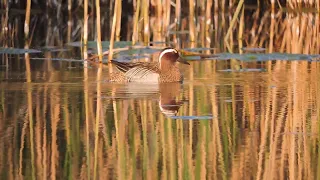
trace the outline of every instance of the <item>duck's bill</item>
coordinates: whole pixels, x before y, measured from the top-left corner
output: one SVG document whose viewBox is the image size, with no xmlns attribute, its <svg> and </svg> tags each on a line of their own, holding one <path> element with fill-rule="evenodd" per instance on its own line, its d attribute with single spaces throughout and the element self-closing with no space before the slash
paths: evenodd
<svg viewBox="0 0 320 180">
<path fill-rule="evenodd" d="M 191 64 L 184 59 L 180 57 L 179 57 L 177 61 L 184 64 L 190 65 Z"/>
</svg>

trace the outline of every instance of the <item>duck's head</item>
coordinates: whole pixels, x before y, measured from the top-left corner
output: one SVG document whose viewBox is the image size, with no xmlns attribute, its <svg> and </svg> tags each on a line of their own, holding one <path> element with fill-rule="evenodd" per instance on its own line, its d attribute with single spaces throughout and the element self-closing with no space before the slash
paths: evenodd
<svg viewBox="0 0 320 180">
<path fill-rule="evenodd" d="M 160 52 L 158 62 L 159 60 L 160 68 L 161 68 L 165 66 L 169 66 L 173 65 L 177 62 L 179 62 L 185 64 L 190 65 L 186 60 L 180 57 L 179 53 L 176 49 L 172 48 L 169 47 L 164 49 Z"/>
</svg>

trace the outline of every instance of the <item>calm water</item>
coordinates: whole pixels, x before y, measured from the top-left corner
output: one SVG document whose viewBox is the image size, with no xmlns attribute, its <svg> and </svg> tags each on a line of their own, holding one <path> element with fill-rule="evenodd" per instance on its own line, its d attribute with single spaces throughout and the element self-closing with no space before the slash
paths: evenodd
<svg viewBox="0 0 320 180">
<path fill-rule="evenodd" d="M 280 12 L 276 14 L 250 9 L 240 16 L 229 38 L 225 38 L 234 12 L 214 13 L 209 17 L 197 14 L 196 23 L 193 30 L 187 17 L 182 17 L 179 32 L 169 31 L 159 35 L 157 28 L 158 17 L 150 17 L 150 41 L 155 45 L 170 45 L 188 51 L 199 52 L 209 56 L 205 61 L 197 56 L 189 57 L 191 66 L 179 65 L 185 76 L 184 83 L 150 84 L 112 84 L 107 81 L 109 74 L 109 68 L 100 69 L 94 65 L 84 68 L 82 49 L 75 43 L 70 46 L 65 44 L 81 40 L 82 13 L 69 15 L 68 26 L 65 19 L 56 18 L 56 14 L 33 14 L 30 19 L 33 35 L 30 47 L 42 52 L 28 55 L 16 49 L 0 49 L 0 179 L 218 179 L 319 179 L 320 167 L 319 151 L 320 139 L 320 66 L 319 57 L 306 55 L 320 54 L 319 14 Z M 4 21 L 0 21 L 1 27 L 8 27 L 8 31 L 0 34 L 1 47 L 23 48 L 24 44 L 23 35 L 23 17 L 10 15 L 7 26 Z M 157 60 L 156 49 L 142 49 L 141 53 L 125 51 L 120 52 L 114 57 L 123 60 L 131 60 L 133 56 L 146 57 L 142 61 Z M 121 47 L 132 43 L 132 22 L 127 18 L 128 29 L 121 30 L 121 40 L 125 41 Z M 103 11 L 102 27 L 106 30 L 102 33 L 103 40 L 108 40 L 111 20 Z M 95 18 L 89 17 L 89 40 L 95 40 Z M 190 33 L 196 34 L 197 42 L 190 42 L 188 38 Z M 89 51 L 95 52 L 96 45 L 94 41 L 89 47 Z M 217 60 L 211 55 L 226 52 Z M 245 47 L 255 51 L 245 55 Z M 145 38 L 137 35 L 139 43 Z M 30 73 L 27 68 L 28 60 L 30 64 Z M 6 19 L 5 14 L 1 14 L 2 19 Z M 212 22 L 208 26 L 204 22 Z M 211 21 L 204 21 L 210 17 Z"/>
<path fill-rule="evenodd" d="M 112 178 L 125 179 L 177 178 L 182 179 L 225 179 L 278 178 L 285 179 L 289 177 L 308 179 L 318 177 L 319 113 L 320 74 L 319 63 L 291 62 L 279 68 L 279 61 L 272 64 L 272 72 L 239 72 L 209 71 L 205 68 L 214 64 L 212 61 L 192 62 L 191 66 L 181 66 L 186 75 L 184 84 L 174 83 L 154 85 L 129 84 L 125 85 L 108 83 L 104 80 L 107 76 L 107 72 L 103 72 L 102 81 L 96 81 L 97 68 L 88 69 L 89 78 L 84 80 L 84 70 L 76 63 L 70 69 L 67 63 L 53 62 L 52 66 L 59 67 L 51 71 L 35 69 L 32 73 L 32 83 L 24 83 L 24 72 L 11 70 L 8 74 L 2 67 L 1 72 L 1 140 L 0 153 L 1 176 L 6 179 L 32 178 L 43 179 L 51 178 L 64 179 L 69 178 L 76 179 L 81 178 L 86 179 L 96 177 L 100 179 Z M 195 66 L 203 71 L 194 71 Z"/>
</svg>

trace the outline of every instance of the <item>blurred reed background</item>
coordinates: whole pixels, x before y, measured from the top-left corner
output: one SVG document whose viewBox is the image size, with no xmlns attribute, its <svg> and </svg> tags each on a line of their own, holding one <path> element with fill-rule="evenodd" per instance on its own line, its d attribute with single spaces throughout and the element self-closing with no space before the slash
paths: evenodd
<svg viewBox="0 0 320 180">
<path fill-rule="evenodd" d="M 30 28 L 30 47 L 63 46 L 65 43 L 86 40 L 94 41 L 99 40 L 101 34 L 101 41 L 132 41 L 133 46 L 139 42 L 145 45 L 154 45 L 158 42 L 164 42 L 168 45 L 174 45 L 182 48 L 182 42 L 189 41 L 183 44 L 187 48 L 193 44 L 197 47 L 204 47 L 217 48 L 223 52 L 227 50 L 224 40 L 228 40 L 235 52 L 240 44 L 245 47 L 268 47 L 271 52 L 275 46 L 281 52 L 288 48 L 290 52 L 300 52 L 289 46 L 288 40 L 298 41 L 301 46 L 309 38 L 295 39 L 307 32 L 318 33 L 318 31 L 307 28 L 317 27 L 318 19 L 319 1 L 245 1 L 242 5 L 242 1 L 214 1 L 210 0 L 202 1 L 187 1 L 179 0 L 175 1 L 165 0 L 146 0 L 118 1 L 114 0 L 106 1 L 55 1 L 48 1 L 44 3 L 27 1 L 13 1 L 1 0 L 2 17 L 0 42 L 5 46 L 14 47 L 22 47 L 21 40 L 24 17 L 26 17 L 25 25 Z M 25 9 L 32 12 L 28 21 L 29 16 L 23 16 Z M 238 5 L 243 12 L 236 12 Z M 290 31 L 291 27 L 298 30 L 294 32 Z"/>
<path fill-rule="evenodd" d="M 225 69 L 231 66 L 231 61 L 213 61 L 193 62 L 191 66 L 184 69 L 186 76 L 186 83 L 176 97 L 180 100 L 187 99 L 189 103 L 180 108 L 179 115 L 198 115 L 211 114 L 215 117 L 211 120 L 197 121 L 172 120 L 163 115 L 154 99 L 146 98 L 113 100 L 119 86 L 102 83 L 103 77 L 107 76 L 107 72 L 83 67 L 82 63 L 74 62 L 53 61 L 54 58 L 67 59 L 87 58 L 87 46 L 67 51 L 51 51 L 51 49 L 65 48 L 67 43 L 80 41 L 86 44 L 90 41 L 99 42 L 99 35 L 103 41 L 110 41 L 111 47 L 118 41 L 128 41 L 133 45 L 173 46 L 179 48 L 208 48 L 201 53 L 238 52 L 243 53 L 243 47 L 265 47 L 269 53 L 276 52 L 318 54 L 320 50 L 319 21 L 320 1 L 244 1 L 181 0 L 85 1 L 15 1 L 1 0 L 1 21 L 0 44 L 4 47 L 45 48 L 44 61 L 29 61 L 27 56 L 1 54 L 1 65 L 5 65 L 0 73 L 0 169 L 0 177 L 4 179 L 103 179 L 119 177 L 118 179 L 261 179 L 319 179 L 319 150 L 320 80 L 319 62 L 295 61 L 240 62 L 243 68 L 266 68 L 266 72 L 254 73 L 223 73 L 217 70 Z M 99 44 L 95 47 L 90 47 L 88 51 L 99 48 Z M 110 47 L 101 47 L 101 53 Z M 25 18 L 30 11 L 30 21 Z M 97 14 L 100 6 L 100 22 Z"/>
</svg>

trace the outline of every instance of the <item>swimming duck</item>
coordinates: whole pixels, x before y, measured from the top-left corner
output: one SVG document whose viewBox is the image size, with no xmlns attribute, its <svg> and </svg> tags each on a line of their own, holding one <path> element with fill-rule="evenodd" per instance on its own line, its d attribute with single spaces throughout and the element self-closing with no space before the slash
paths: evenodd
<svg viewBox="0 0 320 180">
<path fill-rule="evenodd" d="M 159 53 L 158 62 L 122 62 L 111 60 L 111 63 L 115 65 L 119 71 L 112 73 L 110 77 L 110 81 L 115 82 L 141 82 L 152 83 L 175 82 L 183 82 L 183 76 L 176 64 L 178 62 L 185 64 L 190 65 L 185 59 L 181 58 L 178 51 L 173 48 L 169 47 L 164 49 Z"/>
</svg>

